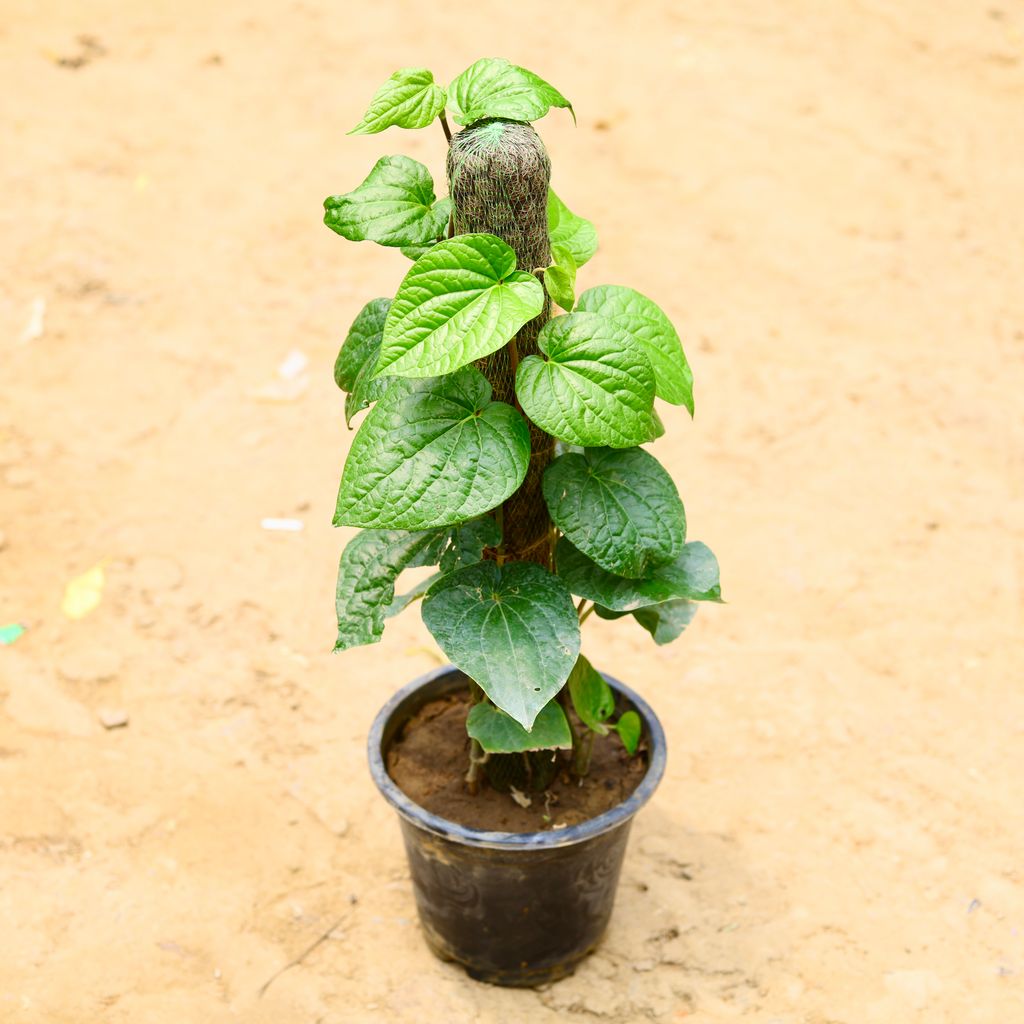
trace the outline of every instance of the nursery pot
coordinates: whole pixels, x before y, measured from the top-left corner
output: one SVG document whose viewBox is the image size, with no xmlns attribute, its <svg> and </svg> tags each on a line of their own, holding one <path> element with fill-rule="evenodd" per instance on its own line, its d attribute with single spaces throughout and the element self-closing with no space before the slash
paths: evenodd
<svg viewBox="0 0 1024 1024">
<path fill-rule="evenodd" d="M 623 803 L 583 823 L 556 830 L 521 833 L 483 831 L 465 827 L 424 810 L 403 793 L 386 772 L 386 752 L 404 724 L 426 703 L 466 688 L 468 678 L 450 665 L 422 676 L 399 691 L 378 713 L 370 733 L 368 749 L 372 777 L 383 795 L 399 815 L 420 920 L 427 943 L 438 957 L 461 964 L 473 978 L 500 985 L 526 987 L 541 985 L 567 975 L 599 943 L 609 922 L 632 819 L 654 792 L 664 773 L 666 754 L 664 733 L 651 708 L 634 692 L 610 676 L 604 677 L 615 692 L 618 712 L 633 709 L 641 715 L 648 759 L 647 771 L 638 788 Z"/>
</svg>

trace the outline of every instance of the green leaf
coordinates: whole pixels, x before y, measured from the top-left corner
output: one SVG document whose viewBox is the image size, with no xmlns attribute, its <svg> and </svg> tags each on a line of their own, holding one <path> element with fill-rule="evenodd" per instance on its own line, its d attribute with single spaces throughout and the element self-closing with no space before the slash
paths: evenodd
<svg viewBox="0 0 1024 1024">
<path fill-rule="evenodd" d="M 439 554 L 438 563 L 441 571 L 421 581 L 404 594 L 396 596 L 386 612 L 386 617 L 393 617 L 414 601 L 423 597 L 430 586 L 445 574 L 481 561 L 485 548 L 498 546 L 501 542 L 501 532 L 495 520 L 486 514 L 475 519 L 453 526 L 447 533 L 447 543 Z"/>
<path fill-rule="evenodd" d="M 517 562 L 499 567 L 495 561 L 484 561 L 443 577 L 429 591 L 422 607 L 423 620 L 448 659 L 480 685 L 492 702 L 529 730 L 540 710 L 553 698 L 565 683 L 579 654 L 580 636 L 578 618 L 568 590 L 559 579 L 535 563 Z"/>
<path fill-rule="evenodd" d="M 432 242 L 419 245 L 407 246 L 401 247 L 400 252 L 414 262 L 431 249 L 437 242 Z"/>
<path fill-rule="evenodd" d="M 351 427 L 352 421 L 357 414 L 377 401 L 383 396 L 393 378 L 375 376 L 376 351 L 373 358 L 368 360 L 360 369 L 350 393 L 346 396 L 345 409 L 346 425 Z"/>
<path fill-rule="evenodd" d="M 385 321 L 391 301 L 386 298 L 377 298 L 367 303 L 354 320 L 340 349 L 334 365 L 334 379 L 339 388 L 347 392 L 352 391 L 359 372 L 367 362 L 375 363 L 379 349 Z"/>
<path fill-rule="evenodd" d="M 625 748 L 631 756 L 636 753 L 639 744 L 641 733 L 641 720 L 636 711 L 626 711 L 619 719 L 614 727 L 618 733 Z"/>
<path fill-rule="evenodd" d="M 502 537 L 500 528 L 495 520 L 489 516 L 485 515 L 454 527 L 451 532 L 448 546 L 440 557 L 439 565 L 443 573 L 450 573 L 466 566 L 478 563 L 482 559 L 485 548 L 494 548 L 500 545 Z"/>
<path fill-rule="evenodd" d="M 572 213 L 553 191 L 549 189 L 547 204 L 547 214 L 549 234 L 552 247 L 561 246 L 568 250 L 572 255 L 577 267 L 581 267 L 593 257 L 598 247 L 598 242 L 596 230 L 592 222 Z"/>
<path fill-rule="evenodd" d="M 544 116 L 552 106 L 569 109 L 575 119 L 571 104 L 559 91 L 535 74 L 502 58 L 484 58 L 476 62 L 454 79 L 449 85 L 448 96 L 455 120 L 460 124 L 467 125 L 484 118 L 500 118 L 519 121 L 534 121 Z"/>
<path fill-rule="evenodd" d="M 665 314 L 653 301 L 631 288 L 612 285 L 592 287 L 579 296 L 578 309 L 599 314 L 613 320 L 643 346 L 655 372 L 657 396 L 673 404 L 682 405 L 693 415 L 693 377 L 677 332 Z"/>
<path fill-rule="evenodd" d="M 353 135 L 378 133 L 391 126 L 413 129 L 426 127 L 443 112 L 446 102 L 445 90 L 434 83 L 433 75 L 429 70 L 420 68 L 403 68 L 393 73 L 387 81 L 378 89 L 361 121 L 348 134 Z"/>
<path fill-rule="evenodd" d="M 567 311 L 571 311 L 575 302 L 574 292 L 576 279 L 577 265 L 571 252 L 565 246 L 557 245 L 552 247 L 553 264 L 544 270 L 545 287 L 553 302 Z"/>
<path fill-rule="evenodd" d="M 328 197 L 325 201 L 325 224 L 340 235 L 354 241 L 369 240 L 385 246 L 398 247 L 427 243 L 441 236 L 446 230 L 451 207 L 450 199 L 435 200 L 432 177 L 427 168 L 416 160 L 403 156 L 382 157 L 361 185 L 350 193 Z"/>
<path fill-rule="evenodd" d="M 638 623 L 650 633 L 656 644 L 660 646 L 670 643 L 679 637 L 693 619 L 699 606 L 696 602 L 685 599 L 678 599 L 636 609 L 631 612 L 617 612 L 595 604 L 595 611 L 598 617 L 605 619 L 617 619 L 627 615 L 632 615 Z"/>
<path fill-rule="evenodd" d="M 394 530 L 367 530 L 356 535 L 347 545 L 340 560 L 336 589 L 336 607 L 338 623 L 338 634 L 335 651 L 378 642 L 383 631 L 385 613 L 394 597 L 395 580 L 405 568 L 431 564 L 438 558 L 446 540 L 446 531 L 409 532 Z"/>
<path fill-rule="evenodd" d="M 609 572 L 632 578 L 643 577 L 650 567 L 672 561 L 684 547 L 686 526 L 684 508 L 672 479 L 653 456 L 642 449 L 589 448 L 582 454 L 568 453 L 551 462 L 543 478 L 543 493 L 553 522 L 579 550 Z"/>
<path fill-rule="evenodd" d="M 516 254 L 505 242 L 490 234 L 465 234 L 438 243 L 416 261 L 400 285 L 386 321 L 377 372 L 406 377 L 425 377 L 451 372 L 501 348 L 527 323 L 540 313 L 544 304 L 543 286 L 532 274 L 516 271 Z"/>
<path fill-rule="evenodd" d="M 572 592 L 612 611 L 625 612 L 679 598 L 700 601 L 721 602 L 718 562 L 711 551 L 701 542 L 687 543 L 675 561 L 651 569 L 643 579 L 631 579 L 609 573 L 575 548 L 564 536 L 559 542 L 556 551 L 558 573 Z"/>
<path fill-rule="evenodd" d="M 491 401 L 491 386 L 478 370 L 468 367 L 447 377 L 413 381 L 394 380 L 361 425 L 353 441 L 341 481 L 334 520 L 335 525 L 413 529 L 444 526 L 470 519 L 500 504 L 517 489 L 525 477 L 530 455 L 529 430 L 521 415 L 509 405 Z"/>
<path fill-rule="evenodd" d="M 472 707 L 467 718 L 467 731 L 470 737 L 477 740 L 484 751 L 490 753 L 511 753 L 550 749 L 572 749 L 572 737 L 566 716 L 557 701 L 551 701 L 542 708 L 534 721 L 532 729 L 528 731 L 510 716 L 492 704 L 481 702 Z"/>
<path fill-rule="evenodd" d="M 631 447 L 654 439 L 659 432 L 653 416 L 654 374 L 644 350 L 612 321 L 592 313 L 571 313 L 551 319 L 540 331 L 536 345 L 548 358 L 532 355 L 520 362 L 516 377 L 516 394 L 525 413 L 540 429 L 565 442 L 589 446 Z"/>
<path fill-rule="evenodd" d="M 615 702 L 614 693 L 601 674 L 597 672 L 584 656 L 580 655 L 571 673 L 567 682 L 574 709 L 584 725 L 602 735 L 606 734 L 607 729 L 603 722 L 614 712 Z"/>
</svg>

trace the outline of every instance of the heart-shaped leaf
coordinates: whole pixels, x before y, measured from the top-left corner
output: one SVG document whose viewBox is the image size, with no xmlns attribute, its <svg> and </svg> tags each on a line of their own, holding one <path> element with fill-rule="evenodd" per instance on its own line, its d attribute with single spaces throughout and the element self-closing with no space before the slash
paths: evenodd
<svg viewBox="0 0 1024 1024">
<path fill-rule="evenodd" d="M 338 387 L 344 391 L 351 392 L 360 371 L 367 362 L 375 365 L 390 301 L 386 298 L 378 298 L 367 303 L 355 318 L 340 349 L 334 365 L 334 378 Z"/>
<path fill-rule="evenodd" d="M 400 155 L 381 158 L 361 185 L 350 193 L 328 197 L 325 201 L 325 224 L 345 238 L 356 241 L 369 240 L 385 246 L 398 247 L 427 243 L 441 236 L 446 229 L 451 208 L 450 199 L 435 200 L 432 177 L 427 168 L 416 160 Z"/>
<path fill-rule="evenodd" d="M 554 303 L 567 311 L 571 311 L 575 302 L 575 288 L 577 265 L 571 252 L 565 246 L 553 245 L 552 250 L 553 263 L 544 270 L 544 281 L 546 290 Z"/>
<path fill-rule="evenodd" d="M 549 189 L 547 203 L 547 214 L 549 234 L 552 247 L 563 246 L 572 255 L 577 267 L 581 267 L 593 257 L 598 247 L 598 242 L 596 230 L 592 222 L 572 213 L 553 191 Z"/>
<path fill-rule="evenodd" d="M 529 430 L 521 415 L 509 405 L 491 401 L 491 386 L 478 370 L 468 367 L 447 377 L 413 381 L 394 380 L 358 429 L 347 459 L 339 491 L 334 523 L 341 525 L 413 530 L 448 525 L 470 519 L 500 504 L 519 487 L 525 477 L 530 455 Z"/>
<path fill-rule="evenodd" d="M 572 735 L 564 712 L 557 701 L 551 701 L 542 708 L 534 721 L 532 729 L 528 731 L 510 716 L 493 705 L 483 702 L 474 705 L 469 712 L 466 725 L 468 735 L 479 742 L 482 749 L 488 753 L 511 753 L 550 749 L 572 749 Z"/>
<path fill-rule="evenodd" d="M 584 725 L 602 735 L 607 734 L 607 728 L 603 723 L 613 713 L 615 705 L 614 693 L 601 674 L 597 672 L 585 656 L 581 655 L 571 673 L 567 682 L 574 709 Z"/>
<path fill-rule="evenodd" d="M 441 530 L 410 532 L 395 530 L 366 530 L 356 535 L 347 545 L 341 557 L 336 588 L 336 607 L 338 623 L 338 634 L 335 651 L 379 641 L 383 631 L 385 613 L 393 599 L 396 579 L 405 568 L 432 564 L 439 557 L 447 539 L 447 531 Z"/>
<path fill-rule="evenodd" d="M 694 411 L 692 372 L 686 359 L 678 334 L 666 315 L 653 301 L 631 288 L 612 285 L 592 287 L 579 296 L 577 309 L 603 315 L 613 320 L 643 346 L 655 372 L 657 396 L 671 403 L 685 406 L 692 416 Z"/>
<path fill-rule="evenodd" d="M 685 510 L 670 476 L 652 455 L 641 449 L 590 448 L 582 454 L 568 453 L 551 462 L 543 477 L 543 492 L 552 520 L 577 548 L 607 571 L 631 578 L 643 577 L 652 566 L 672 561 L 681 552 L 685 539 Z"/>
<path fill-rule="evenodd" d="M 654 439 L 660 431 L 653 416 L 654 374 L 644 350 L 611 320 L 592 313 L 573 313 L 553 318 L 541 329 L 537 341 L 538 348 L 549 358 L 531 355 L 520 363 L 516 377 L 516 394 L 525 413 L 540 428 L 563 442 L 588 446 L 632 447 Z"/>
<path fill-rule="evenodd" d="M 443 112 L 446 102 L 445 90 L 434 83 L 433 75 L 429 70 L 420 68 L 403 68 L 393 73 L 387 81 L 378 89 L 362 119 L 348 134 L 353 135 L 378 133 L 391 126 L 413 129 L 426 127 Z"/>
<path fill-rule="evenodd" d="M 502 58 L 484 58 L 476 62 L 455 78 L 449 85 L 448 94 L 454 117 L 459 124 L 467 125 L 484 118 L 500 118 L 519 121 L 534 121 L 544 116 L 552 106 L 569 109 L 575 119 L 571 104 L 559 91 L 535 74 Z"/>
<path fill-rule="evenodd" d="M 684 599 L 678 599 L 636 609 L 631 612 L 616 612 L 595 604 L 595 611 L 601 619 L 615 619 L 630 615 L 649 632 L 657 645 L 665 645 L 677 639 L 685 630 L 694 617 L 699 606 L 696 602 Z"/>
<path fill-rule="evenodd" d="M 626 612 L 680 598 L 698 601 L 721 601 L 721 596 L 718 564 L 712 552 L 701 542 L 687 543 L 675 561 L 653 568 L 643 579 L 631 579 L 609 573 L 579 551 L 564 536 L 558 543 L 556 554 L 558 573 L 572 592 L 612 611 Z"/>
<path fill-rule="evenodd" d="M 496 562 L 485 561 L 442 577 L 429 591 L 422 607 L 423 620 L 448 659 L 480 685 L 492 702 L 529 730 L 541 709 L 552 699 L 565 683 L 579 654 L 580 634 L 577 615 L 567 588 L 559 579 L 535 563 L 515 562 L 499 567 Z"/>
<path fill-rule="evenodd" d="M 515 252 L 497 237 L 486 234 L 465 234 L 440 242 L 418 259 L 402 281 L 386 321 L 377 373 L 408 377 L 424 377 L 448 373 L 493 352 L 508 342 L 523 326 L 541 312 L 544 302 L 544 289 L 534 275 L 517 271 Z"/>
</svg>

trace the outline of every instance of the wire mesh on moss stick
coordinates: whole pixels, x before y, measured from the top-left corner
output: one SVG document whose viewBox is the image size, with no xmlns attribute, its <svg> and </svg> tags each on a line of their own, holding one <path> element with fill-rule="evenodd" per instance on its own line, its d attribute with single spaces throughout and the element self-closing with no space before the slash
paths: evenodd
<svg viewBox="0 0 1024 1024">
<path fill-rule="evenodd" d="M 447 164 L 455 234 L 486 232 L 501 238 L 516 252 L 518 269 L 531 272 L 551 263 L 547 218 L 547 201 L 551 162 L 541 139 L 529 124 L 490 119 L 460 131 L 452 138 Z M 553 455 L 553 440 L 531 424 L 531 461 L 524 483 L 503 505 L 501 513 L 506 559 L 533 562 L 552 568 L 552 530 L 541 488 L 541 478 Z M 514 369 L 507 346 L 476 364 L 492 384 L 495 399 L 514 404 Z M 540 315 L 522 328 L 515 340 L 519 360 L 537 352 L 536 337 L 551 313 L 548 300 Z"/>
</svg>

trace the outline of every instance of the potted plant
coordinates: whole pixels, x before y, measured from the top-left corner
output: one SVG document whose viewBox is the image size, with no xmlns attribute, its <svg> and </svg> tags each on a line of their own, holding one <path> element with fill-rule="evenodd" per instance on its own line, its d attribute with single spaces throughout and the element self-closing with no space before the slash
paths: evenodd
<svg viewBox="0 0 1024 1024">
<path fill-rule="evenodd" d="M 344 237 L 396 248 L 412 261 L 393 298 L 374 298 L 356 316 L 334 365 L 348 424 L 366 410 L 344 465 L 334 523 L 361 529 L 342 553 L 337 586 L 338 650 L 379 641 L 386 619 L 420 598 L 423 620 L 452 665 L 411 682 L 380 710 L 368 743 L 373 778 L 400 817 L 422 924 L 430 948 L 483 980 L 510 985 L 536 985 L 568 973 L 600 940 L 609 918 L 631 820 L 660 782 L 666 747 L 657 717 L 633 690 L 594 669 L 581 653 L 581 623 L 593 614 L 607 620 L 631 615 L 661 645 L 681 635 L 700 601 L 720 601 L 718 563 L 705 545 L 687 540 L 684 507 L 669 474 L 643 446 L 664 433 L 655 398 L 693 410 L 692 377 L 677 333 L 656 303 L 628 286 L 598 285 L 576 294 L 576 274 L 597 251 L 596 231 L 549 190 L 550 158 L 531 123 L 570 101 L 537 75 L 505 60 L 484 58 L 441 88 L 426 69 L 400 69 L 378 90 L 354 133 L 423 128 L 438 120 L 446 136 L 449 196 L 439 198 L 427 167 L 405 156 L 383 156 L 358 188 L 325 200 L 325 223 Z M 405 568 L 436 566 L 430 577 L 396 598 L 396 581 Z M 463 128 L 453 135 L 447 113 Z"/>
</svg>

